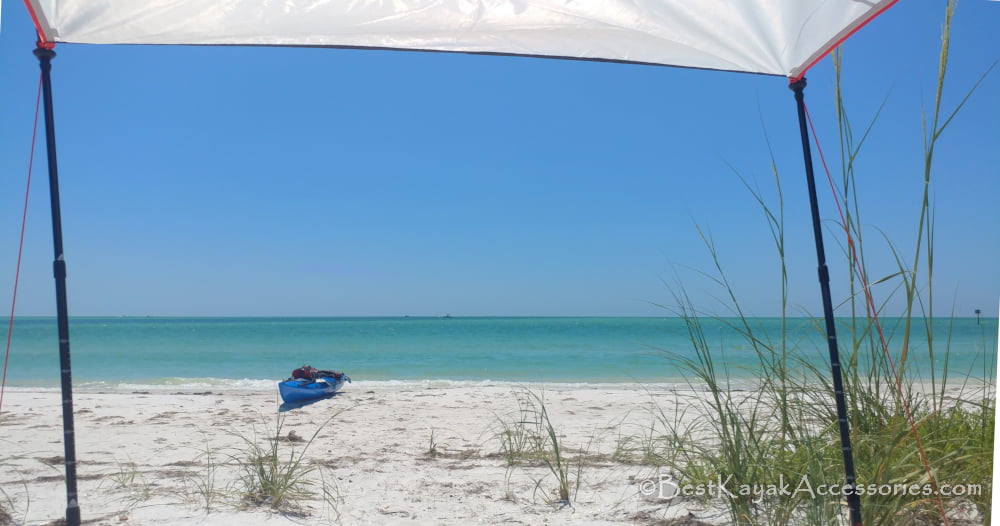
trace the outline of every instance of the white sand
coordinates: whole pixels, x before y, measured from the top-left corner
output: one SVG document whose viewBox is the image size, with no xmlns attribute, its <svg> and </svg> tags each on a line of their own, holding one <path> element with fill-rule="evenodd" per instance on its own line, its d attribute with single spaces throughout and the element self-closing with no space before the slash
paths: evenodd
<svg viewBox="0 0 1000 526">
<path fill-rule="evenodd" d="M 545 466 L 509 468 L 499 453 L 497 421 L 518 422 L 517 386 L 498 384 L 475 387 L 387 386 L 357 382 L 333 398 L 286 413 L 280 436 L 287 438 L 290 432 L 307 440 L 319 429 L 306 454 L 314 496 L 299 503 L 300 516 L 277 513 L 265 505 L 251 506 L 238 501 L 234 460 L 243 457 L 247 437 L 268 448 L 266 437 L 275 435 L 277 392 L 149 393 L 76 392 L 74 399 L 80 502 L 84 523 L 108 525 L 141 525 L 410 524 L 647 524 L 658 519 L 694 515 L 713 523 L 726 522 L 722 512 L 697 508 L 698 504 L 643 496 L 638 481 L 657 476 L 656 468 L 615 461 L 612 456 L 624 436 L 639 436 L 652 421 L 652 399 L 671 416 L 677 408 L 683 411 L 692 392 L 651 391 L 635 386 L 530 386 L 534 392 L 544 394 L 545 404 L 564 447 L 573 453 L 585 446 L 590 460 L 583 466 L 581 485 L 570 507 L 552 505 L 557 480 Z M 57 391 L 7 390 L 0 420 L 0 504 L 18 524 L 44 524 L 64 516 L 66 504 L 60 395 Z M 283 459 L 302 450 L 306 442 L 279 441 Z M 214 492 L 200 491 L 215 471 Z M 215 494 L 217 502 L 207 511 L 204 494 Z M 322 498 L 324 488 L 334 497 Z M 432 436 L 436 455 L 430 455 Z"/>
</svg>

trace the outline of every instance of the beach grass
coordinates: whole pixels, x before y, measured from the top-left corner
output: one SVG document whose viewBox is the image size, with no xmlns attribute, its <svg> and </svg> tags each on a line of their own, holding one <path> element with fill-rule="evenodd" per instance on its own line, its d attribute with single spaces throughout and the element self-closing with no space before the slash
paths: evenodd
<svg viewBox="0 0 1000 526">
<path fill-rule="evenodd" d="M 539 456 L 557 481 L 559 504 L 565 506 L 571 504 L 571 491 L 574 499 L 581 483 L 583 466 L 582 459 L 583 455 L 581 451 L 574 466 L 567 454 L 566 448 L 550 417 L 542 395 L 531 392 L 531 403 L 536 412 L 536 424 L 542 432 L 535 436 L 540 437 L 535 441 Z"/>
<path fill-rule="evenodd" d="M 593 442 L 593 437 L 585 444 L 573 449 L 567 445 L 564 437 L 553 422 L 544 398 L 544 394 L 528 388 L 524 388 L 514 393 L 517 406 L 516 411 L 504 416 L 497 416 L 493 426 L 493 437 L 499 444 L 498 456 L 504 459 L 507 469 L 505 475 L 508 499 L 516 500 L 509 489 L 511 476 L 516 468 L 545 467 L 549 476 L 533 476 L 533 498 L 540 496 L 544 502 L 562 507 L 571 506 L 583 481 L 583 471 L 589 460 L 589 444 Z M 555 481 L 554 487 L 549 491 L 549 477 Z"/>
<path fill-rule="evenodd" d="M 935 101 L 926 122 L 921 197 L 912 258 L 907 259 L 887 235 L 882 236 L 896 267 L 871 280 L 863 249 L 876 250 L 863 237 L 855 162 L 867 137 L 876 130 L 879 109 L 860 135 L 851 126 L 840 81 L 844 61 L 839 51 L 835 58 L 842 169 L 839 198 L 844 204 L 843 228 L 854 240 L 841 246 L 847 263 L 850 295 L 839 307 L 851 314 L 838 318 L 844 384 L 858 485 L 877 491 L 860 496 L 865 525 L 931 524 L 946 519 L 976 515 L 989 525 L 995 406 L 994 400 L 996 360 L 986 360 L 981 382 L 949 370 L 950 352 L 947 335 L 934 334 L 934 216 L 930 190 L 934 149 L 943 132 L 982 81 L 982 76 L 949 114 L 942 111 L 942 93 L 947 70 L 950 28 L 956 2 L 950 1 L 945 10 Z M 693 354 L 670 353 L 670 359 L 683 365 L 692 388 L 708 390 L 697 410 L 709 417 L 692 428 L 661 418 L 663 442 L 693 436 L 713 437 L 712 441 L 688 440 L 665 463 L 691 484 L 708 484 L 722 478 L 731 487 L 761 488 L 761 493 L 719 493 L 733 525 L 835 525 L 846 512 L 840 498 L 818 497 L 812 493 L 768 494 L 766 488 L 799 487 L 807 480 L 810 488 L 845 484 L 832 382 L 817 350 L 800 348 L 786 339 L 785 325 L 789 317 L 784 207 L 777 167 L 772 163 L 777 200 L 770 202 L 743 180 L 763 212 L 772 233 L 778 268 L 782 327 L 780 335 L 762 334 L 745 314 L 733 284 L 727 278 L 717 247 L 708 233 L 697 228 L 714 264 L 714 271 L 702 273 L 721 289 L 735 328 L 758 359 L 758 383 L 733 387 L 727 350 L 711 345 L 700 322 L 707 314 L 692 303 L 682 284 L 674 288 L 674 313 L 685 321 Z M 885 297 L 879 305 L 866 294 L 875 283 L 904 294 L 899 348 L 888 352 L 877 323 L 889 302 Z M 971 487 L 960 496 L 937 498 L 943 485 Z M 917 494 L 883 494 L 883 488 L 896 488 L 918 486 Z M 927 364 L 923 371 L 914 356 L 917 348 L 926 350 L 919 363 Z M 816 331 L 826 332 L 819 318 Z"/>
<path fill-rule="evenodd" d="M 314 488 L 317 484 L 314 472 L 319 468 L 307 458 L 308 449 L 319 434 L 342 411 L 337 411 L 316 428 L 315 432 L 306 440 L 291 432 L 286 436 L 281 436 L 286 416 L 277 413 L 273 427 L 264 419 L 263 425 L 265 432 L 263 443 L 256 434 L 256 427 L 251 435 L 239 435 L 245 446 L 240 452 L 233 455 L 230 460 L 239 466 L 238 493 L 246 505 L 263 506 L 274 510 L 292 514 L 299 513 L 298 503 L 316 496 Z M 320 478 L 320 491 L 329 498 L 329 489 Z M 282 447 L 282 443 L 289 443 L 287 451 Z M 301 441 L 301 447 L 294 445 Z"/>
<path fill-rule="evenodd" d="M 227 430 L 242 446 L 217 447 L 218 442 L 202 432 L 203 445 L 194 460 L 175 461 L 171 466 L 194 469 L 178 470 L 181 487 L 172 489 L 182 502 L 194 505 L 208 513 L 226 509 L 237 510 L 260 508 L 290 517 L 306 517 L 312 514 L 304 510 L 319 502 L 323 513 L 335 522 L 339 515 L 338 504 L 341 500 L 337 483 L 323 472 L 324 463 L 316 461 L 308 454 L 310 447 L 326 426 L 345 410 L 338 410 L 319 425 L 308 439 L 300 436 L 293 430 L 286 432 L 286 416 L 278 413 L 272 422 L 260 414 L 261 423 L 252 425 L 250 432 Z M 115 465 L 115 471 L 102 476 L 103 480 L 111 483 L 111 492 L 124 491 L 125 513 L 135 508 L 145 501 L 169 499 L 168 490 L 150 482 L 137 462 L 129 461 Z"/>
<path fill-rule="evenodd" d="M 106 482 L 111 482 L 111 491 L 120 490 L 125 493 L 121 498 L 126 510 L 131 510 L 154 497 L 156 490 L 156 484 L 148 479 L 143 473 L 135 461 L 130 460 L 116 465 L 116 471 L 103 476 L 102 485 Z"/>
<path fill-rule="evenodd" d="M 137 464 L 133 461 L 129 461 L 124 464 L 118 464 L 118 471 L 110 475 L 109 478 L 114 483 L 117 488 L 131 488 L 135 486 L 139 477 Z"/>
<path fill-rule="evenodd" d="M 218 455 L 214 453 L 208 437 L 203 433 L 204 446 L 198 458 L 203 460 L 204 469 L 201 473 L 188 476 L 185 486 L 188 490 L 189 498 L 195 502 L 207 512 L 211 512 L 217 505 L 223 503 L 230 495 L 229 488 L 219 488 L 219 473 L 220 465 L 218 459 Z"/>
<path fill-rule="evenodd" d="M 430 430 L 428 442 L 428 447 L 424 454 L 427 458 L 433 458 L 437 457 L 439 453 L 438 448 L 439 445 L 435 437 L 435 431 L 433 427 Z"/>
<path fill-rule="evenodd" d="M 536 463 L 534 444 L 534 436 L 530 426 L 532 413 L 527 401 L 521 396 L 515 393 L 517 408 L 516 412 L 506 415 L 495 415 L 493 434 L 499 445 L 499 454 L 504 460 L 508 468 L 524 464 Z"/>
</svg>

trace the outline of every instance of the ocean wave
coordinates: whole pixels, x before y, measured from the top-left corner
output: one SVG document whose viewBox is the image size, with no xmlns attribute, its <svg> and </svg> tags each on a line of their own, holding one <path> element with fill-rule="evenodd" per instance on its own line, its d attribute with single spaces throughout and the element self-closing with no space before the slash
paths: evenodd
<svg viewBox="0 0 1000 526">
<path fill-rule="evenodd" d="M 168 377 L 164 378 L 138 379 L 122 381 L 87 381 L 74 384 L 74 389 L 86 391 L 100 391 L 104 390 L 119 391 L 178 391 L 201 390 L 236 391 L 256 391 L 276 389 L 276 381 L 267 379 L 229 379 L 208 377 L 194 378 Z"/>
<path fill-rule="evenodd" d="M 699 390 L 697 386 L 693 386 L 681 380 L 613 382 L 605 381 L 586 382 L 580 381 L 520 381 L 481 379 L 471 380 L 438 379 L 407 379 L 403 380 L 356 380 L 344 390 L 391 390 L 506 387 L 513 389 L 525 387 L 535 389 L 540 388 L 557 390 L 566 389 L 600 389 Z M 208 377 L 194 378 L 166 377 L 112 381 L 74 381 L 74 390 L 84 392 L 106 391 L 119 392 L 135 392 L 139 391 L 160 392 L 246 391 L 263 392 L 275 390 L 278 382 L 273 379 L 231 379 Z M 18 390 L 58 390 L 59 386 L 40 385 L 16 385 L 7 387 Z M 748 382 L 745 388 L 752 386 Z"/>
</svg>

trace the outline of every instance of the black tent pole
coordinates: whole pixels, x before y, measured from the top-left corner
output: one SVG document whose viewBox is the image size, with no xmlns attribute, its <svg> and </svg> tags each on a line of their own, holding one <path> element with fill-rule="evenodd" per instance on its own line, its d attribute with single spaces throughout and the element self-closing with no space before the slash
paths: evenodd
<svg viewBox="0 0 1000 526">
<path fill-rule="evenodd" d="M 39 46 L 34 52 L 40 63 L 42 78 L 43 100 L 50 192 L 53 239 L 55 256 L 54 269 L 57 309 L 57 318 L 60 358 L 64 443 L 67 499 L 66 518 L 66 526 L 80 526 L 81 516 L 78 502 L 74 427 L 73 414 L 67 293 L 66 292 L 66 266 L 63 251 L 61 215 L 58 182 L 58 177 L 51 83 L 50 75 L 51 67 L 51 59 L 55 57 L 55 51 Z"/>
<path fill-rule="evenodd" d="M 803 78 L 790 83 L 796 102 L 810 203 L 815 243 L 817 255 L 819 277 L 831 365 L 832 375 L 846 480 L 845 491 L 850 514 L 850 522 L 852 526 L 862 526 L 860 498 L 856 488 L 856 480 L 841 368 L 829 281 L 829 272 L 826 262 L 808 130 L 805 110 L 803 90 L 807 81 Z"/>
</svg>

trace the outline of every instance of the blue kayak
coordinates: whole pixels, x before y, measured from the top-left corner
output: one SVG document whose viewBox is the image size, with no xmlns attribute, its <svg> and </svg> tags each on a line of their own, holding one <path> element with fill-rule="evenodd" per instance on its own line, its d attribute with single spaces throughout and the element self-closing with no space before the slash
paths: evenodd
<svg viewBox="0 0 1000 526">
<path fill-rule="evenodd" d="M 345 373 L 338 378 L 328 377 L 322 377 L 315 380 L 297 379 L 289 379 L 278 383 L 279 392 L 283 401 L 287 403 L 292 403 L 301 402 L 323 397 L 338 392 L 345 383 L 350 383 L 350 379 Z"/>
</svg>

